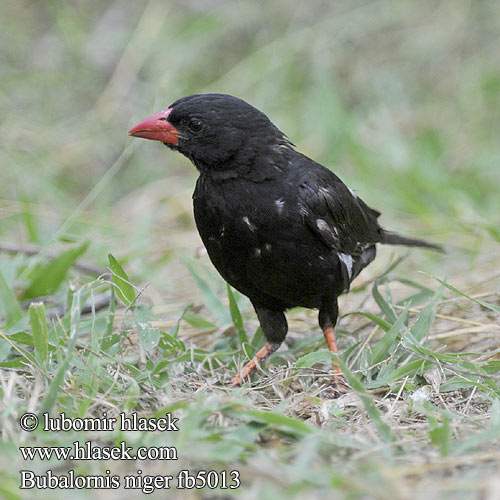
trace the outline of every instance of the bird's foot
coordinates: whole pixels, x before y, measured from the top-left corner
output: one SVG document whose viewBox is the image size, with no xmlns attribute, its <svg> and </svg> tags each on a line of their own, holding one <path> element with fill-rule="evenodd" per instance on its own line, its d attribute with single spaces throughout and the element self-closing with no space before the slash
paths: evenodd
<svg viewBox="0 0 500 500">
<path fill-rule="evenodd" d="M 234 388 L 237 388 L 241 386 L 243 382 L 243 380 L 240 374 L 236 374 L 229 382 L 228 385 Z"/>
<path fill-rule="evenodd" d="M 243 368 L 240 373 L 236 375 L 230 380 L 229 385 L 235 388 L 240 387 L 245 379 L 249 377 L 260 363 L 264 361 L 268 357 L 279 348 L 280 344 L 276 343 L 266 343 L 256 354 Z"/>
</svg>

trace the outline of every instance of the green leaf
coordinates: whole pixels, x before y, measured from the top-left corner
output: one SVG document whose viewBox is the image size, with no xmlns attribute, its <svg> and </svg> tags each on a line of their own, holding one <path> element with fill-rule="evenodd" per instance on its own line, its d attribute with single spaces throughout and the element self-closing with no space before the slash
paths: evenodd
<svg viewBox="0 0 500 500">
<path fill-rule="evenodd" d="M 43 303 L 31 303 L 29 309 L 30 323 L 33 336 L 35 354 L 43 366 L 45 365 L 48 354 L 48 332 L 45 308 Z"/>
<path fill-rule="evenodd" d="M 433 363 L 419 359 L 417 359 L 400 366 L 389 374 L 384 374 L 384 378 L 378 377 L 376 381 L 367 384 L 367 388 L 371 389 L 383 386 L 384 385 L 388 385 L 401 379 L 407 376 L 412 377 L 414 376 L 428 367 L 432 366 Z"/>
<path fill-rule="evenodd" d="M 40 240 L 36 220 L 32 208 L 30 201 L 27 196 L 22 196 L 22 214 L 25 227 L 29 242 L 32 243 L 38 244 Z"/>
<path fill-rule="evenodd" d="M 337 356 L 333 353 L 328 350 L 319 350 L 321 351 L 312 352 L 307 354 L 303 356 L 298 359 L 295 365 L 298 368 L 305 368 L 310 367 L 317 363 L 321 363 L 330 361 Z"/>
<path fill-rule="evenodd" d="M 429 275 L 436 280 L 442 285 L 453 292 L 470 300 L 486 308 L 496 312 L 500 312 L 500 307 L 474 298 L 461 291 L 455 287 L 438 278 L 434 276 Z"/>
<path fill-rule="evenodd" d="M 466 379 L 465 375 L 460 377 L 456 376 L 452 377 L 445 382 L 440 386 L 440 393 L 455 391 L 458 389 L 474 387 L 477 387 L 489 393 L 489 389 L 486 385 L 482 384 L 477 381 L 477 376 L 474 376 L 473 380 Z"/>
<path fill-rule="evenodd" d="M 69 367 L 70 361 L 73 355 L 73 350 L 75 343 L 70 342 L 67 355 L 64 361 L 60 364 L 54 377 L 51 382 L 47 391 L 40 405 L 39 413 L 40 417 L 43 413 L 48 412 L 52 409 L 56 401 L 59 390 L 64 381 L 65 374 Z M 76 342 L 76 336 L 75 339 Z"/>
<path fill-rule="evenodd" d="M 50 383 L 47 391 L 40 404 L 39 411 L 40 416 L 46 412 L 50 412 L 56 403 L 59 390 L 64 381 L 64 378 L 72 360 L 78 337 L 77 335 L 80 316 L 80 307 L 81 293 L 82 289 L 79 289 L 74 295 L 70 312 L 70 331 L 69 340 L 64 347 L 64 360 L 60 363 L 55 375 Z"/>
<path fill-rule="evenodd" d="M 443 292 L 443 287 L 439 287 L 433 295 L 431 299 L 427 305 L 423 308 L 418 317 L 415 323 L 410 330 L 413 336 L 419 341 L 423 340 L 424 338 L 428 336 L 432 323 L 433 323 L 436 311 L 436 306 L 437 302 L 441 299 Z"/>
<path fill-rule="evenodd" d="M 406 323 L 409 307 L 408 303 L 402 312 L 399 317 L 394 323 L 391 328 L 373 348 L 371 363 L 376 364 L 389 356 L 390 350 L 397 338 Z"/>
<path fill-rule="evenodd" d="M 234 325 L 237 331 L 237 333 L 240 344 L 248 343 L 248 338 L 244 328 L 242 316 L 232 290 L 229 284 L 227 284 L 227 290 L 229 302 L 231 317 Z"/>
<path fill-rule="evenodd" d="M 112 272 L 112 282 L 114 283 L 117 296 L 119 297 L 126 306 L 131 306 L 135 300 L 136 297 L 134 288 L 131 284 L 129 277 L 123 268 L 110 252 L 108 256 L 109 265 Z"/>
<path fill-rule="evenodd" d="M 451 434 L 451 430 L 449 424 L 449 419 L 446 415 L 442 415 L 442 424 L 434 417 L 430 415 L 427 415 L 428 420 L 429 424 L 429 436 L 432 444 L 439 448 L 440 452 L 443 457 L 447 456 L 449 454 Z"/>
<path fill-rule="evenodd" d="M 23 313 L 17 301 L 13 292 L 5 280 L 0 270 L 0 301 L 6 321 L 6 326 L 12 325 L 22 318 Z"/>
<path fill-rule="evenodd" d="M 158 328 L 154 328 L 149 321 L 149 319 L 152 315 L 150 311 L 144 306 L 137 306 L 134 311 L 134 318 L 142 348 L 147 351 L 152 349 L 157 346 L 160 339 L 160 332 Z"/>
<path fill-rule="evenodd" d="M 500 232 L 499 228 L 495 225 L 491 224 L 487 224 L 486 223 L 485 228 L 489 233 L 492 238 L 499 242 L 500 242 Z"/>
<path fill-rule="evenodd" d="M 26 366 L 26 365 L 22 360 L 22 358 L 18 358 L 10 361 L 0 362 L 0 367 L 5 368 L 22 368 Z"/>
<path fill-rule="evenodd" d="M 256 331 L 253 337 L 250 345 L 256 349 L 258 349 L 264 345 L 265 341 L 266 340 L 261 327 L 259 326 Z"/>
<path fill-rule="evenodd" d="M 231 317 L 226 307 L 219 298 L 216 293 L 202 277 L 195 270 L 191 264 L 186 262 L 185 264 L 192 275 L 203 297 L 205 303 L 220 324 L 226 324 L 231 323 Z"/>
<path fill-rule="evenodd" d="M 267 411 L 252 409 L 248 409 L 242 412 L 259 422 L 264 423 L 277 428 L 283 431 L 287 431 L 300 436 L 311 434 L 314 432 L 314 428 L 307 424 L 301 420 L 293 418 L 271 411 Z"/>
<path fill-rule="evenodd" d="M 429 300 L 434 295 L 434 291 L 414 281 L 404 278 L 397 277 L 393 280 L 420 290 L 416 293 L 397 302 L 398 305 L 405 305 L 406 303 L 410 303 L 410 307 L 413 307 Z"/>
<path fill-rule="evenodd" d="M 201 330 L 208 329 L 216 329 L 217 327 L 215 324 L 189 311 L 186 311 L 181 318 L 193 326 Z"/>
<path fill-rule="evenodd" d="M 386 317 L 389 323 L 393 324 L 397 320 L 396 315 L 391 305 L 383 298 L 378 289 L 379 279 L 374 284 L 372 290 L 372 294 L 375 300 L 379 306 L 382 312 Z"/>
<path fill-rule="evenodd" d="M 17 333 L 12 333 L 6 336 L 11 340 L 17 343 L 27 345 L 31 347 L 35 347 L 35 342 L 32 335 L 26 332 L 15 332 Z M 57 349 L 52 345 L 48 344 L 48 351 L 53 352 Z"/>
<path fill-rule="evenodd" d="M 346 317 L 350 315 L 360 315 L 365 317 L 369 319 L 380 327 L 385 331 L 389 331 L 392 325 L 386 321 L 379 317 L 373 314 L 359 311 L 355 311 L 353 312 L 344 314 L 342 317 Z"/>
<path fill-rule="evenodd" d="M 22 296 L 23 300 L 42 296 L 50 295 L 56 292 L 61 284 L 65 279 L 68 272 L 76 260 L 85 253 L 91 243 L 87 241 L 75 248 L 69 249 L 61 253 L 58 257 L 39 267 L 32 278 L 30 283 Z"/>
<path fill-rule="evenodd" d="M 128 386 L 124 396 L 125 397 L 125 401 L 124 405 L 126 409 L 133 409 L 137 406 L 139 395 L 140 397 L 141 391 L 140 387 L 134 377 L 128 377 Z"/>
</svg>

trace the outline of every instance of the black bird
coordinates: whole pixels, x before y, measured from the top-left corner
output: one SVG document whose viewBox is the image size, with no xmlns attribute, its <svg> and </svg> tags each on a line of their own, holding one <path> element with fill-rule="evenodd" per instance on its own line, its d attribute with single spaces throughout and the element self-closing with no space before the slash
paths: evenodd
<svg viewBox="0 0 500 500">
<path fill-rule="evenodd" d="M 369 207 L 331 171 L 294 149 L 293 145 L 265 114 L 239 98 L 222 94 L 198 94 L 181 98 L 164 110 L 144 120 L 129 131 L 129 135 L 159 141 L 189 158 L 200 173 L 193 196 L 195 223 L 211 261 L 226 281 L 250 299 L 255 309 L 267 343 L 231 382 L 236 387 L 254 370 L 257 364 L 279 348 L 287 333 L 288 327 L 284 311 L 295 306 L 319 309 L 319 323 L 330 350 L 337 352 L 334 330 L 338 315 L 337 296 L 348 291 L 352 281 L 375 257 L 377 243 L 422 247 L 441 251 L 440 247 L 422 240 L 404 237 L 383 229 L 376 220 L 381 213 Z M 340 378 L 341 372 L 337 366 L 336 373 Z"/>
</svg>

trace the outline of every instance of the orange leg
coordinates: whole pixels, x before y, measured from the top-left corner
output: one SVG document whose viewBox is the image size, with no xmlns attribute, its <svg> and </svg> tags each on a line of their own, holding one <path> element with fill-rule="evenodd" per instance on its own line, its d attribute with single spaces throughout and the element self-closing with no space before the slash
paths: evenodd
<svg viewBox="0 0 500 500">
<path fill-rule="evenodd" d="M 336 341 L 335 335 L 333 327 L 327 327 L 323 332 L 327 344 L 330 351 L 338 353 L 339 351 L 337 346 Z M 347 387 L 347 383 L 340 367 L 333 360 L 334 376 L 334 385 L 343 385 Z"/>
<path fill-rule="evenodd" d="M 280 344 L 276 344 L 266 343 L 256 354 L 243 368 L 240 373 L 232 378 L 229 384 L 234 387 L 238 387 L 242 384 L 244 379 L 250 376 L 256 368 L 258 364 L 262 363 L 263 361 L 279 348 Z"/>
</svg>

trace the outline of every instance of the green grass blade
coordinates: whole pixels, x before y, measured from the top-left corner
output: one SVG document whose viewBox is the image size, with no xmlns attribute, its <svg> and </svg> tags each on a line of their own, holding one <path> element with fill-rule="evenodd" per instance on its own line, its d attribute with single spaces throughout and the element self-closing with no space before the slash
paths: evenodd
<svg viewBox="0 0 500 500">
<path fill-rule="evenodd" d="M 443 287 L 439 287 L 433 295 L 431 299 L 427 305 L 423 308 L 414 324 L 411 329 L 411 333 L 418 341 L 422 341 L 426 337 L 428 336 L 432 323 L 433 323 L 436 311 L 436 306 L 442 296 L 443 292 Z"/>
<path fill-rule="evenodd" d="M 379 317 L 371 313 L 364 312 L 360 311 L 355 311 L 353 312 L 347 313 L 342 316 L 342 317 L 346 317 L 350 315 L 360 315 L 365 317 L 369 319 L 380 327 L 385 331 L 389 331 L 392 325 L 386 321 Z"/>
<path fill-rule="evenodd" d="M 386 317 L 389 323 L 393 324 L 397 318 L 395 313 L 392 307 L 382 296 L 378 289 L 378 285 L 381 283 L 378 279 L 373 285 L 372 292 L 373 297 L 379 306 L 382 312 Z"/>
<path fill-rule="evenodd" d="M 48 412 L 52 409 L 57 399 L 60 387 L 62 386 L 66 372 L 70 364 L 73 354 L 74 343 L 71 347 L 71 351 L 67 355 L 64 361 L 60 364 L 55 376 L 52 380 L 46 393 L 40 405 L 39 415 L 43 415 L 43 413 Z"/>
<path fill-rule="evenodd" d="M 428 367 L 432 366 L 432 362 L 416 359 L 404 364 L 400 366 L 390 373 L 382 377 L 379 376 L 376 381 L 366 384 L 367 388 L 372 389 L 391 384 L 408 376 L 410 378 L 421 372 Z"/>
<path fill-rule="evenodd" d="M 23 313 L 17 301 L 13 292 L 7 283 L 3 275 L 0 270 L 0 301 L 6 321 L 6 325 L 9 326 L 15 323 L 23 317 Z"/>
<path fill-rule="evenodd" d="M 335 353 L 330 352 L 329 350 L 324 349 L 319 351 L 309 353 L 301 357 L 296 361 L 295 366 L 298 368 L 307 368 L 312 366 L 317 363 L 321 363 L 325 362 L 330 361 L 335 357 Z"/>
<path fill-rule="evenodd" d="M 115 305 L 116 307 L 115 298 L 115 291 L 114 287 L 111 287 L 111 293 L 109 307 L 108 309 L 109 313 L 107 317 L 106 330 L 104 338 L 107 339 L 112 336 L 113 332 L 113 328 L 115 316 Z"/>
<path fill-rule="evenodd" d="M 30 201 L 27 196 L 22 196 L 22 216 L 27 236 L 30 243 L 38 244 L 40 240 L 39 235 L 37 223 Z"/>
<path fill-rule="evenodd" d="M 109 252 L 108 257 L 109 266 L 112 272 L 112 281 L 115 285 L 116 294 L 126 306 L 131 306 L 135 299 L 136 294 L 134 289 L 127 274 L 123 268 L 113 255 Z"/>
<path fill-rule="evenodd" d="M 452 291 L 458 295 L 462 296 L 486 308 L 496 312 L 500 314 L 500 307 L 472 297 L 462 291 L 442 280 L 434 276 L 429 275 L 436 280 L 442 285 L 448 289 Z"/>
<path fill-rule="evenodd" d="M 251 346 L 255 348 L 256 349 L 258 349 L 263 346 L 266 340 L 263 332 L 261 327 L 259 326 L 256 331 L 251 341 Z"/>
<path fill-rule="evenodd" d="M 89 246 L 90 242 L 85 242 L 76 248 L 72 248 L 63 252 L 56 258 L 43 265 L 36 271 L 22 297 L 24 299 L 32 298 L 54 294 L 66 277 L 70 269 L 78 258 L 85 253 Z"/>
<path fill-rule="evenodd" d="M 43 303 L 31 303 L 29 309 L 30 322 L 33 338 L 35 353 L 39 360 L 42 366 L 45 366 L 48 354 L 48 332 L 45 308 Z"/>
<path fill-rule="evenodd" d="M 206 329 L 216 329 L 217 325 L 212 322 L 207 320 L 204 318 L 189 311 L 187 311 L 183 314 L 182 319 L 196 328 L 201 330 Z"/>
<path fill-rule="evenodd" d="M 394 323 L 391 328 L 373 348 L 371 363 L 373 364 L 377 364 L 390 355 L 390 350 L 407 321 L 409 306 L 409 302 L 400 315 Z"/>
<path fill-rule="evenodd" d="M 69 340 L 65 347 L 65 355 L 57 370 L 55 375 L 50 383 L 47 391 L 40 405 L 39 411 L 39 415 L 43 415 L 43 413 L 48 412 L 53 408 L 57 400 L 58 394 L 73 357 L 78 337 L 78 328 L 80 320 L 80 311 L 81 289 L 79 289 L 74 295 L 70 312 L 70 331 Z"/>
<path fill-rule="evenodd" d="M 238 337 L 240 344 L 248 343 L 248 338 L 244 326 L 242 316 L 233 292 L 229 284 L 227 284 L 227 290 L 229 302 L 230 312 L 232 320 L 237 332 Z"/>
<path fill-rule="evenodd" d="M 451 431 L 449 423 L 449 419 L 446 415 L 442 415 L 442 423 L 439 422 L 437 418 L 429 414 L 428 413 L 427 417 L 429 424 L 429 431 L 428 431 L 430 439 L 433 445 L 439 448 L 442 457 L 449 455 L 451 436 Z"/>
<path fill-rule="evenodd" d="M 203 297 L 205 303 L 215 317 L 219 324 L 225 325 L 226 324 L 231 323 L 231 318 L 230 313 L 226 307 L 219 298 L 217 294 L 203 278 L 195 270 L 191 264 L 186 262 L 185 264 L 192 275 Z"/>
<path fill-rule="evenodd" d="M 270 411 L 266 411 L 253 409 L 248 409 L 242 413 L 244 413 L 257 421 L 274 427 L 284 432 L 289 432 L 297 436 L 303 436 L 314 433 L 315 429 L 301 420 Z"/>
</svg>

